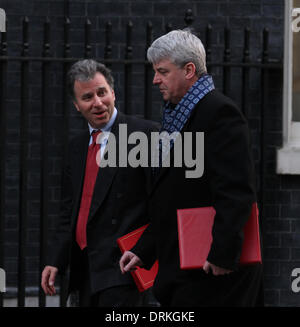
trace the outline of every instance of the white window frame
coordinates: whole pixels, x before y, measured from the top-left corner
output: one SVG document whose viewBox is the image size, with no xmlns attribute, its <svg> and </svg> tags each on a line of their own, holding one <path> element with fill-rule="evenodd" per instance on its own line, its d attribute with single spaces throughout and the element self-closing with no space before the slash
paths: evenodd
<svg viewBox="0 0 300 327">
<path fill-rule="evenodd" d="M 283 103 L 283 147 L 277 150 L 277 174 L 300 174 L 300 122 L 292 121 L 292 102 L 293 56 L 293 40 L 292 21 L 295 17 L 292 17 L 293 4 L 293 0 L 287 0 L 285 3 L 285 17 L 284 52 L 284 60 Z"/>
</svg>

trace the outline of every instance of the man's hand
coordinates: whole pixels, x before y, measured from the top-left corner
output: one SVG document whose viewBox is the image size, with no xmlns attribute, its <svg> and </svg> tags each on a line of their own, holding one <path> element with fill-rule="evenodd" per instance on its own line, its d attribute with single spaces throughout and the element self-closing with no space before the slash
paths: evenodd
<svg viewBox="0 0 300 327">
<path fill-rule="evenodd" d="M 212 271 L 213 275 L 218 276 L 228 274 L 232 272 L 232 270 L 229 270 L 215 265 L 207 261 L 206 261 L 203 267 L 203 270 L 208 274 L 210 270 Z"/>
<path fill-rule="evenodd" d="M 56 267 L 50 266 L 46 266 L 43 271 L 42 274 L 42 276 L 41 285 L 46 295 L 52 295 L 56 294 L 56 291 L 54 286 L 56 277 L 58 270 Z"/>
<path fill-rule="evenodd" d="M 136 269 L 136 266 L 142 266 L 143 264 L 139 257 L 132 252 L 130 251 L 125 251 L 121 258 L 119 263 L 122 274 L 127 273 L 125 272 L 131 271 Z"/>
</svg>

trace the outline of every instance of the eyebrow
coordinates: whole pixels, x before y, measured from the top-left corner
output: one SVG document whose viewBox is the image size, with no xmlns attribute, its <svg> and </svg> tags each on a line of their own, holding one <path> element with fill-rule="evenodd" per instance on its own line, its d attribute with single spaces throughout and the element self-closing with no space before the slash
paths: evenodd
<svg viewBox="0 0 300 327">
<path fill-rule="evenodd" d="M 163 67 L 158 67 L 156 70 L 160 72 L 163 71 L 168 71 L 168 69 Z"/>
<path fill-rule="evenodd" d="M 101 86 L 97 88 L 96 91 L 97 92 L 102 91 L 100 90 L 105 91 L 108 89 L 104 86 Z M 88 93 L 84 93 L 81 97 L 81 98 L 85 98 L 90 96 L 92 93 L 93 92 L 86 92 Z"/>
</svg>

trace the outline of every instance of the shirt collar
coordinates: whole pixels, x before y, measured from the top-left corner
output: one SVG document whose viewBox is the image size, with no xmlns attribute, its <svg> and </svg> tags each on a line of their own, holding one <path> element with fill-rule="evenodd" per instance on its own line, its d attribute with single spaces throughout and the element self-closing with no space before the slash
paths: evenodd
<svg viewBox="0 0 300 327">
<path fill-rule="evenodd" d="M 110 132 L 111 128 L 114 123 L 117 116 L 117 109 L 114 107 L 113 113 L 108 123 L 103 127 L 102 126 L 101 131 L 108 132 Z M 99 129 L 97 129 L 93 128 L 88 122 L 89 131 L 90 135 L 91 135 L 93 131 L 96 131 L 101 130 Z"/>
</svg>

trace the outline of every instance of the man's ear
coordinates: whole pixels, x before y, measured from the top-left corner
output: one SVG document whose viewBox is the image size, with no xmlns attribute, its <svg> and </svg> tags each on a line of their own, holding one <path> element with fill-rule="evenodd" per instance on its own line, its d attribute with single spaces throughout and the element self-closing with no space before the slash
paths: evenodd
<svg viewBox="0 0 300 327">
<path fill-rule="evenodd" d="M 111 88 L 112 94 L 115 102 L 116 98 L 114 89 Z"/>
<path fill-rule="evenodd" d="M 80 112 L 79 106 L 78 105 L 76 101 L 74 100 L 73 99 L 73 103 L 77 111 Z"/>
<path fill-rule="evenodd" d="M 190 62 L 185 65 L 185 67 L 186 73 L 185 78 L 189 80 L 190 79 L 194 78 L 196 74 L 196 68 L 194 64 L 195 63 Z"/>
</svg>

